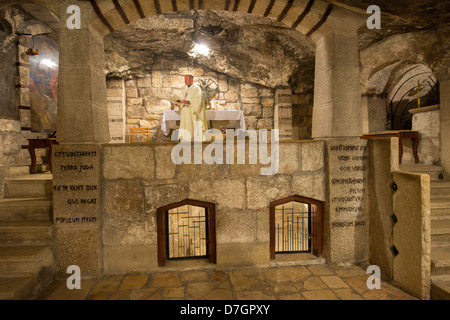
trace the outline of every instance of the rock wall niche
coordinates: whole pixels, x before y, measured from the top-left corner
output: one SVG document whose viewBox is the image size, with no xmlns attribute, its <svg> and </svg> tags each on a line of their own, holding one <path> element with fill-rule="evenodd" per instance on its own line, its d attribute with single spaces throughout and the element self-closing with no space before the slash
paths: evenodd
<svg viewBox="0 0 450 320">
<path fill-rule="evenodd" d="M 161 124 L 163 112 L 170 109 L 170 97 L 175 94 L 183 97 L 185 85 L 183 76 L 188 73 L 192 74 L 196 77 L 209 78 L 215 81 L 219 87 L 220 93 L 215 98 L 220 104 L 216 110 L 243 110 L 245 118 L 247 129 L 274 129 L 275 89 L 257 84 L 249 83 L 221 73 L 215 72 L 207 68 L 194 65 L 190 62 L 182 59 L 161 59 L 154 64 L 152 70 L 147 71 L 145 76 L 135 77 L 130 77 L 126 79 L 112 78 L 107 78 L 107 97 L 110 123 L 111 143 L 129 142 L 128 134 L 130 128 L 150 128 L 151 136 L 149 141 L 170 141 L 170 135 L 166 137 L 161 130 Z M 292 122 L 292 113 L 283 121 Z M 292 99 L 290 94 L 288 101 Z"/>
</svg>

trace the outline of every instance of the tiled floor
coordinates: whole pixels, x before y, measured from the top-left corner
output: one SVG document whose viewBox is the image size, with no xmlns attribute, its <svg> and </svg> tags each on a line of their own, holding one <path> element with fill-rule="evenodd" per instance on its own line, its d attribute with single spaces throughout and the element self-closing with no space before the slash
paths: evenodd
<svg viewBox="0 0 450 320">
<path fill-rule="evenodd" d="M 199 271 L 163 272 L 135 275 L 119 275 L 105 276 L 97 280 L 81 280 L 81 290 L 68 290 L 65 281 L 57 281 L 48 287 L 39 300 L 191 300 L 416 300 L 411 296 L 387 282 L 381 282 L 381 289 L 368 290 L 366 283 L 370 275 L 360 268 L 355 266 L 347 267 L 334 267 L 327 265 L 312 265 L 308 266 L 291 266 L 260 268 L 245 268 L 227 271 L 203 270 Z"/>
</svg>

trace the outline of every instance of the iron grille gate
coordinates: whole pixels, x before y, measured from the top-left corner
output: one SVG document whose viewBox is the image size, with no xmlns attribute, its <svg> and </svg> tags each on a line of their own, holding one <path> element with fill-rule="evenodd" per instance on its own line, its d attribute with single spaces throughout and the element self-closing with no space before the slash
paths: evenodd
<svg viewBox="0 0 450 320">
<path fill-rule="evenodd" d="M 310 232 L 311 228 L 311 204 L 308 204 L 294 201 L 275 207 L 275 252 L 280 253 L 311 253 L 311 236 Z"/>
<path fill-rule="evenodd" d="M 168 259 L 202 258 L 208 256 L 208 221 L 207 208 L 186 205 L 167 211 L 167 255 Z"/>
</svg>

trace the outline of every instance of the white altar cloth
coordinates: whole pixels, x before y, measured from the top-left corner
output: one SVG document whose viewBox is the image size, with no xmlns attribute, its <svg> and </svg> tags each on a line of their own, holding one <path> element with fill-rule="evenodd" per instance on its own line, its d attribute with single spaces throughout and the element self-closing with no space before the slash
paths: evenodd
<svg viewBox="0 0 450 320">
<path fill-rule="evenodd" d="M 245 131 L 246 127 L 244 118 L 244 114 L 242 110 L 206 110 L 206 116 L 208 122 L 213 121 L 231 121 L 227 128 L 241 129 Z M 169 135 L 171 129 L 179 129 L 175 121 L 180 121 L 181 117 L 180 115 L 180 111 L 176 110 L 169 110 L 165 111 L 164 110 L 161 128 L 165 136 Z M 207 128 L 212 128 L 209 124 Z"/>
</svg>

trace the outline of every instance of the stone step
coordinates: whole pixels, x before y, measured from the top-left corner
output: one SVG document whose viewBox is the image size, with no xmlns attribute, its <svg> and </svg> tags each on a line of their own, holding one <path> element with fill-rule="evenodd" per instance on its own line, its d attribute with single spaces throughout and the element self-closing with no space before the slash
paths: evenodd
<svg viewBox="0 0 450 320">
<path fill-rule="evenodd" d="M 0 273 L 39 273 L 44 268 L 51 268 L 53 261 L 53 256 L 51 248 L 49 245 L 44 246 L 0 246 Z"/>
<path fill-rule="evenodd" d="M 32 274 L 29 275 L 25 274 L 21 274 L 16 276 L 0 276 L 0 300 L 20 300 L 27 299 L 33 295 L 34 290 L 36 286 L 36 277 Z"/>
<path fill-rule="evenodd" d="M 24 175 L 6 179 L 4 183 L 4 197 L 7 198 L 52 198 L 53 178 L 51 174 L 35 174 L 33 175 Z"/>
<path fill-rule="evenodd" d="M 435 275 L 450 274 L 450 242 L 448 245 L 434 246 L 432 246 L 431 251 L 431 269 L 432 275 Z"/>
<path fill-rule="evenodd" d="M 52 214 L 52 200 L 45 198 L 24 198 L 20 199 L 15 198 L 11 199 L 0 199 L 0 221 L 21 220 L 51 220 Z"/>
<path fill-rule="evenodd" d="M 440 198 L 434 198 L 430 200 L 430 206 L 431 216 L 433 217 L 440 216 L 441 218 L 445 215 L 450 215 L 450 198 L 444 198 L 438 197 Z"/>
<path fill-rule="evenodd" d="M 438 276 L 432 276 L 431 279 L 431 292 L 430 296 L 431 300 L 450 300 L 450 275 L 442 275 Z"/>
<path fill-rule="evenodd" d="M 449 197 L 450 199 L 450 181 L 436 180 L 432 180 L 431 183 L 431 196 L 432 198 L 437 197 Z"/>
<path fill-rule="evenodd" d="M 448 241 L 448 242 L 450 246 L 450 217 L 446 217 L 446 219 L 431 219 L 431 237 L 432 245 L 435 245 L 435 242 Z"/>
<path fill-rule="evenodd" d="M 450 208 L 450 197 L 436 197 L 430 202 L 431 208 Z"/>
<path fill-rule="evenodd" d="M 403 164 L 399 166 L 400 170 L 403 171 L 415 173 L 420 173 L 427 174 L 429 175 L 431 179 L 441 179 L 441 176 L 443 172 L 443 168 L 441 166 L 433 165 L 410 164 L 409 164 Z"/>
<path fill-rule="evenodd" d="M 22 166 L 7 166 L 3 167 L 5 173 L 7 177 L 11 177 L 16 176 L 25 175 L 29 174 L 29 169 L 30 167 L 26 165 Z"/>
<path fill-rule="evenodd" d="M 47 245 L 52 243 L 52 221 L 48 220 L 25 220 L 23 221 L 0 221 L 0 246 L 11 245 L 15 246 L 22 245 Z"/>
</svg>

